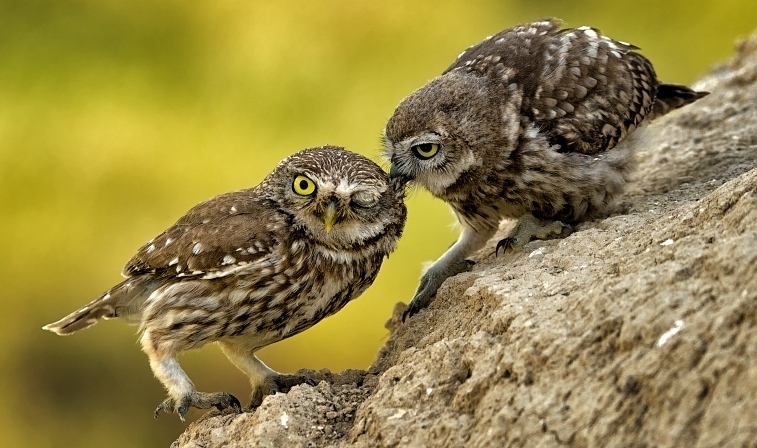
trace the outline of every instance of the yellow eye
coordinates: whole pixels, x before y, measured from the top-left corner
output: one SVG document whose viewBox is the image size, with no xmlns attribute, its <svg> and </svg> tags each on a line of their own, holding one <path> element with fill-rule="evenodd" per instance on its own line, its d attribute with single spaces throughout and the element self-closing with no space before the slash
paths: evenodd
<svg viewBox="0 0 757 448">
<path fill-rule="evenodd" d="M 429 159 L 437 154 L 439 150 L 439 145 L 434 143 L 422 143 L 424 144 L 413 145 L 411 149 L 418 158 L 423 159 Z"/>
<path fill-rule="evenodd" d="M 304 196 L 308 196 L 314 193 L 316 189 L 315 183 L 310 179 L 302 175 L 298 175 L 295 179 L 293 184 L 293 188 L 294 192 L 300 195 Z"/>
</svg>

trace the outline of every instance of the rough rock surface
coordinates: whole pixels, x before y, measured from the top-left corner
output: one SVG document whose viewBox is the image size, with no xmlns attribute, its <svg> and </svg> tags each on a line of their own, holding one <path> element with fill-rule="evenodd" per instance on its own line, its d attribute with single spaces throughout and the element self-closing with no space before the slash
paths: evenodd
<svg viewBox="0 0 757 448">
<path fill-rule="evenodd" d="M 713 92 L 707 98 L 655 122 L 647 130 L 651 138 L 638 150 L 639 170 L 619 211 L 610 218 L 580 225 L 575 233 L 564 240 L 534 241 L 518 253 L 494 258 L 494 241 L 477 255 L 474 269 L 445 282 L 431 306 L 402 325 L 398 320 L 404 305 L 398 305 L 388 325 L 393 334 L 369 371 L 311 372 L 321 382 L 317 387 L 297 386 L 288 393 L 268 397 L 256 412 L 237 415 L 209 414 L 194 424 L 173 444 L 177 447 L 324 446 L 448 446 L 757 446 L 757 128 L 757 34 L 738 45 L 735 59 L 714 70 L 693 87 Z"/>
</svg>

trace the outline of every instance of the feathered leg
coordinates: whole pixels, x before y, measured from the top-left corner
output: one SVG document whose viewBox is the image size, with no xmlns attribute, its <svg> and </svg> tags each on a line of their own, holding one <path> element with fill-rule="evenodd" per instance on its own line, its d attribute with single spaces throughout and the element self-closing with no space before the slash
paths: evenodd
<svg viewBox="0 0 757 448">
<path fill-rule="evenodd" d="M 252 389 L 250 408 L 255 408 L 262 404 L 263 398 L 268 395 L 272 395 L 278 392 L 287 392 L 291 387 L 301 384 L 308 384 L 312 386 L 316 384 L 311 378 L 301 375 L 281 374 L 268 367 L 253 354 L 257 348 L 246 344 L 242 341 L 221 341 L 219 343 L 224 353 L 234 365 L 245 373 L 249 377 Z"/>
<path fill-rule="evenodd" d="M 157 419 L 161 411 L 169 413 L 177 413 L 182 421 L 185 421 L 185 416 L 190 407 L 205 409 L 215 407 L 220 410 L 230 408 L 237 412 L 241 412 L 241 405 L 238 399 L 232 395 L 225 392 L 205 393 L 196 391 L 195 386 L 180 366 L 176 358 L 178 351 L 174 346 L 154 340 L 149 329 L 144 332 L 140 342 L 149 358 L 151 368 L 155 376 L 164 386 L 168 393 L 168 398 L 161 403 L 155 410 L 154 415 Z"/>
<path fill-rule="evenodd" d="M 488 240 L 496 231 L 496 227 L 482 231 L 477 231 L 463 223 L 463 229 L 459 238 L 423 275 L 415 295 L 403 314 L 403 321 L 429 305 L 435 296 L 438 289 L 446 279 L 469 269 L 472 264 L 465 259 L 470 255 L 485 245 Z"/>
</svg>

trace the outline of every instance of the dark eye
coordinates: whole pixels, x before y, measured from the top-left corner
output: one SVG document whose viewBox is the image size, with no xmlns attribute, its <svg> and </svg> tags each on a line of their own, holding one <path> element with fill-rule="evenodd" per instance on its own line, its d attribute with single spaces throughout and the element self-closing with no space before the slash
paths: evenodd
<svg viewBox="0 0 757 448">
<path fill-rule="evenodd" d="M 435 143 L 423 143 L 411 147 L 412 152 L 419 158 L 424 160 L 429 159 L 436 155 L 439 150 L 439 145 Z"/>
<path fill-rule="evenodd" d="M 293 184 L 293 188 L 294 192 L 300 195 L 304 196 L 308 196 L 314 193 L 316 189 L 315 183 L 310 179 L 302 175 L 298 175 L 294 180 Z"/>
</svg>

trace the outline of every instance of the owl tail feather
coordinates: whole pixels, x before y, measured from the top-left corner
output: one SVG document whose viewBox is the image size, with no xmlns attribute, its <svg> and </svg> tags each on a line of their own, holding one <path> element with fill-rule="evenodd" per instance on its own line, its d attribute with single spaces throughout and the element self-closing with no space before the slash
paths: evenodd
<svg viewBox="0 0 757 448">
<path fill-rule="evenodd" d="M 142 306 L 151 293 L 156 289 L 157 283 L 153 278 L 137 277 L 128 279 L 117 285 L 86 305 L 56 322 L 41 327 L 45 330 L 53 332 L 59 335 L 68 335 L 96 324 L 100 319 L 125 318 L 132 318 L 140 316 Z"/>
<path fill-rule="evenodd" d="M 652 119 L 659 117 L 675 109 L 679 108 L 696 101 L 708 95 L 710 92 L 697 92 L 685 86 L 672 84 L 663 84 L 659 85 L 653 106 L 652 115 Z"/>
</svg>

